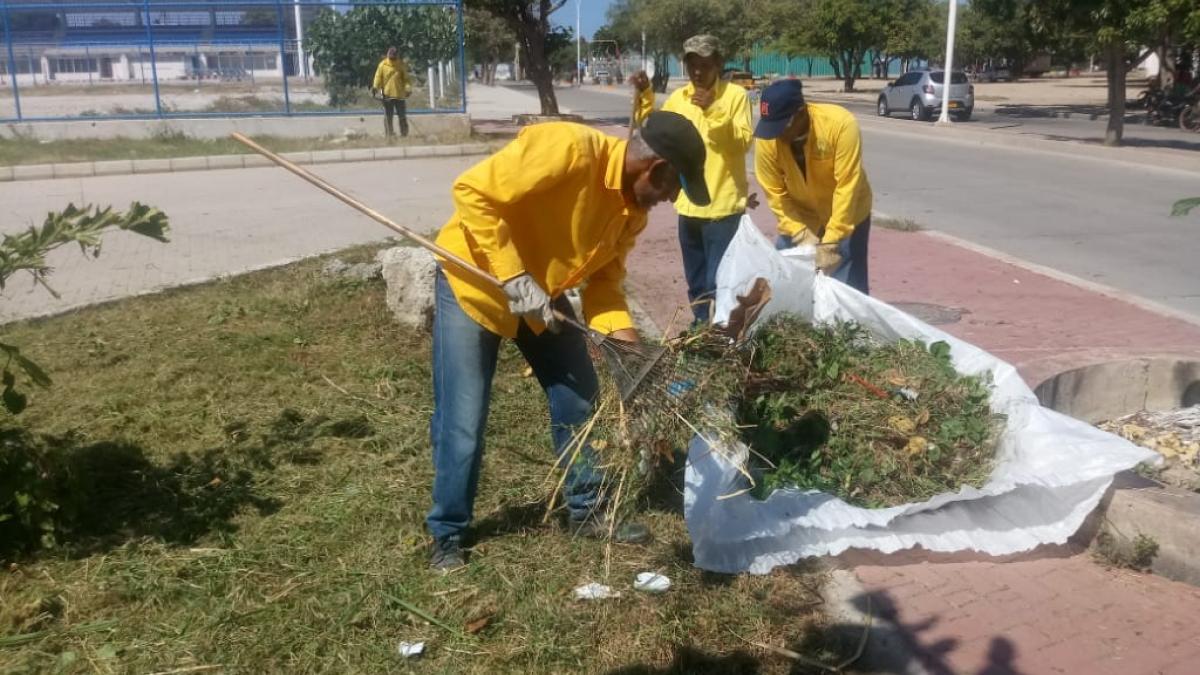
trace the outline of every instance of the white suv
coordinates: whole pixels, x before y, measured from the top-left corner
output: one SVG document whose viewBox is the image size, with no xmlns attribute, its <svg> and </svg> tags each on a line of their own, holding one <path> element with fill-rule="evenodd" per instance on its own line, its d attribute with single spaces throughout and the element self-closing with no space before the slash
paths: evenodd
<svg viewBox="0 0 1200 675">
<path fill-rule="evenodd" d="M 903 74 L 895 81 L 885 86 L 878 99 L 877 111 L 880 116 L 888 116 L 892 111 L 907 110 L 913 120 L 928 120 L 934 110 L 941 111 L 945 72 L 921 70 Z M 974 104 L 974 89 L 964 73 L 956 71 L 951 75 L 949 109 L 950 114 L 958 121 L 970 120 Z"/>
</svg>

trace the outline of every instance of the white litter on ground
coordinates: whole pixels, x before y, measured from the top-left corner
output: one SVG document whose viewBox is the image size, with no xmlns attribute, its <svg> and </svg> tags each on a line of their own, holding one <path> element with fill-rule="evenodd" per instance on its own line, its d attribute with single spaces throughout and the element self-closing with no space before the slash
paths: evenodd
<svg viewBox="0 0 1200 675">
<path fill-rule="evenodd" d="M 635 580 L 634 587 L 635 590 L 651 593 L 663 593 L 670 589 L 671 585 L 671 580 L 664 575 L 652 572 L 642 572 L 637 575 Z"/>
<path fill-rule="evenodd" d="M 584 600 L 593 600 L 606 599 L 620 597 L 620 593 L 614 591 L 611 587 L 592 582 L 575 588 L 573 592 L 575 599 Z"/>
<path fill-rule="evenodd" d="M 416 642 L 401 641 L 398 646 L 398 651 L 401 656 L 405 658 L 413 658 L 419 656 L 424 652 L 426 643 L 424 641 Z"/>
</svg>

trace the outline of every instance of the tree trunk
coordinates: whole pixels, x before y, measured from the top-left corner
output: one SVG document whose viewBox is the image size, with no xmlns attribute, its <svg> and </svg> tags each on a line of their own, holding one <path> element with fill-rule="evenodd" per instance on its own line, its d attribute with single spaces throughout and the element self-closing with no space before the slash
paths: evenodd
<svg viewBox="0 0 1200 675">
<path fill-rule="evenodd" d="M 814 61 L 811 57 L 807 57 L 807 73 L 809 78 L 813 78 Z"/>
<path fill-rule="evenodd" d="M 1108 100 L 1109 117 L 1104 144 L 1108 146 L 1118 146 L 1122 143 L 1125 108 L 1126 69 L 1124 43 L 1119 40 L 1114 40 L 1104 47 L 1107 72 Z"/>
<path fill-rule="evenodd" d="M 835 79 L 842 79 L 842 72 L 838 60 L 834 57 L 829 57 L 829 63 L 832 67 Z"/>
<path fill-rule="evenodd" d="M 845 92 L 853 92 L 858 73 L 858 68 L 860 64 L 856 65 L 853 52 L 844 52 L 839 56 L 842 60 L 842 68 L 844 87 Z"/>
<path fill-rule="evenodd" d="M 559 110 L 553 84 L 553 74 L 545 54 L 545 37 L 536 24 L 532 25 L 522 22 L 520 26 L 520 39 L 526 76 L 536 87 L 540 102 L 542 115 L 559 115 Z"/>
<path fill-rule="evenodd" d="M 661 93 L 665 93 L 669 80 L 669 54 L 661 52 L 655 54 L 655 74 L 651 81 L 653 91 Z"/>
</svg>

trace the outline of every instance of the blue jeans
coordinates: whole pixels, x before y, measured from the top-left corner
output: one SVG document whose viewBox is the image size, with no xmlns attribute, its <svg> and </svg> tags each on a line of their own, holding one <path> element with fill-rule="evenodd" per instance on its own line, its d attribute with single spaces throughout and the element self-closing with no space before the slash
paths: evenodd
<svg viewBox="0 0 1200 675">
<path fill-rule="evenodd" d="M 461 539 L 472 518 L 484 446 L 484 435 L 492 383 L 502 337 L 484 328 L 462 311 L 440 267 L 436 279 L 433 347 L 434 412 L 430 426 L 434 464 L 433 505 L 427 516 L 427 528 L 437 540 Z M 599 383 L 582 332 L 566 327 L 557 335 L 546 331 L 537 336 L 522 321 L 515 341 L 547 395 L 550 413 L 550 431 L 561 467 L 571 459 L 564 452 L 577 428 L 590 418 Z M 569 467 L 564 489 L 565 499 L 571 518 L 582 521 L 596 508 L 603 478 L 589 445 Z M 560 297 L 555 307 L 568 314 L 572 311 L 565 297 Z"/>
<path fill-rule="evenodd" d="M 842 263 L 829 275 L 865 294 L 869 294 L 868 269 L 868 249 L 870 225 L 870 215 L 856 226 L 851 236 L 838 242 L 838 251 L 842 257 Z M 791 238 L 785 235 L 779 235 L 776 240 L 776 249 L 784 250 L 795 247 Z"/>
<path fill-rule="evenodd" d="M 716 288 L 716 275 L 719 264 L 738 227 L 742 213 L 736 214 L 715 220 L 678 216 L 678 232 L 688 296 L 695 323 L 708 323 Z"/>
</svg>

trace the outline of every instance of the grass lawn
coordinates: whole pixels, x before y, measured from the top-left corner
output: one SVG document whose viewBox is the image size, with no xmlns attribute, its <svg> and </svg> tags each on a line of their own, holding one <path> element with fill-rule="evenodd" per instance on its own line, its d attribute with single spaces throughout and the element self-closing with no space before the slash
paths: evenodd
<svg viewBox="0 0 1200 675">
<path fill-rule="evenodd" d="M 134 159 L 151 159 L 253 153 L 248 148 L 229 138 L 211 139 L 199 139 L 180 134 L 170 134 L 154 138 L 140 139 L 121 138 L 109 139 L 73 139 L 44 142 L 31 138 L 0 138 L 0 166 Z M 470 135 L 459 138 L 440 137 L 435 139 L 412 136 L 398 139 L 392 144 L 387 143 L 380 130 L 380 134 L 348 139 L 331 136 L 326 137 L 292 138 L 269 136 L 253 137 L 273 151 L 284 152 L 384 147 L 391 145 L 427 145 L 471 142 Z"/>
<path fill-rule="evenodd" d="M 793 664 L 745 641 L 794 646 L 811 635 L 819 619 L 818 574 L 794 568 L 759 577 L 710 575 L 693 567 L 678 495 L 646 501 L 645 514 L 657 537 L 650 547 L 616 546 L 572 537 L 542 519 L 551 457 L 544 399 L 515 348 L 505 348 L 496 379 L 471 566 L 444 577 L 426 570 L 423 523 L 432 479 L 426 428 L 431 409 L 429 338 L 395 326 L 385 308 L 383 283 L 355 283 L 322 277 L 318 259 L 192 288 L 137 298 L 54 318 L 4 326 L 3 340 L 20 346 L 56 379 L 52 388 L 30 392 L 30 408 L 3 431 L 4 442 L 38 442 L 58 452 L 69 469 L 74 519 L 56 548 L 9 556 L 0 572 L 0 672 L 459 673 L 697 673 L 788 672 Z M 643 595 L 631 589 L 634 574 L 650 569 L 667 574 L 675 585 L 666 595 Z M 587 603 L 570 598 L 573 587 L 593 580 L 622 592 L 621 598 Z M 396 654 L 399 641 L 428 641 L 425 657 L 407 662 Z M 374 251 L 359 248 L 342 259 L 367 259 Z"/>
</svg>

